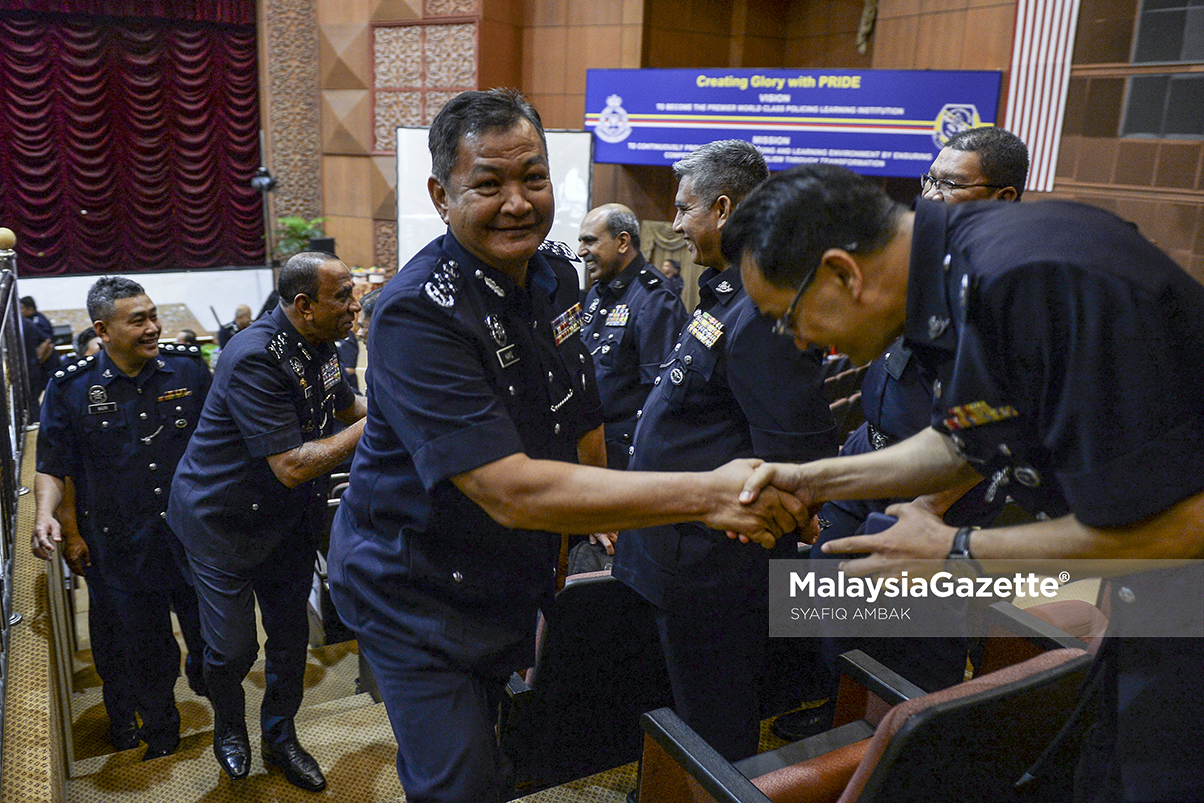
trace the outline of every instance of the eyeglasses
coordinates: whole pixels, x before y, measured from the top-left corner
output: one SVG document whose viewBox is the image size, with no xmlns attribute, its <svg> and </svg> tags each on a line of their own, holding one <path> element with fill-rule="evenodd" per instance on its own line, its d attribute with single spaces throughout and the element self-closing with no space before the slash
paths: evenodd
<svg viewBox="0 0 1204 803">
<path fill-rule="evenodd" d="M 943 179 L 935 178 L 927 173 L 925 173 L 920 176 L 922 191 L 927 192 L 935 188 L 937 192 L 943 195 L 956 190 L 975 188 L 1003 188 L 1009 185 L 1000 185 L 983 183 L 977 184 L 961 184 Z"/>
<path fill-rule="evenodd" d="M 793 330 L 793 317 L 804 293 L 814 278 L 818 270 L 819 264 L 816 264 L 801 282 L 793 299 L 783 315 L 774 322 L 772 330 L 775 335 L 782 336 L 792 336 Z M 849 252 L 855 252 L 858 248 L 859 244 L 855 242 L 844 246 L 842 250 Z"/>
</svg>

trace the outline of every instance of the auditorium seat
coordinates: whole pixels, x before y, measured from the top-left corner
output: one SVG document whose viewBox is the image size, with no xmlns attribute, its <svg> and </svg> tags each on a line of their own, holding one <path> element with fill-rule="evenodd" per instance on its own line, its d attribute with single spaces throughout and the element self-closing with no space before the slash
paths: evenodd
<svg viewBox="0 0 1204 803">
<path fill-rule="evenodd" d="M 629 588 L 604 571 L 570 576 L 539 626 L 535 666 L 523 677 L 516 673 L 509 681 L 498 732 L 503 750 L 514 766 L 514 794 L 526 794 L 631 762 L 639 757 L 641 738 L 639 718 L 642 713 L 672 703 L 671 692 L 651 608 Z"/>
<path fill-rule="evenodd" d="M 1032 799 L 1012 787 L 1054 737 L 1072 711 L 1092 657 L 1085 650 L 1073 648 L 1049 651 L 1023 662 L 928 695 L 857 650 L 842 656 L 842 676 L 834 730 L 731 765 L 667 708 L 644 715 L 645 744 L 640 769 L 640 801 L 663 803 L 718 801 L 722 803 L 776 803 L 878 801 L 928 803 L 975 800 L 1016 801 Z M 1069 777 L 1048 777 L 1042 781 L 1064 789 Z M 876 714 L 885 703 L 892 706 L 879 720 Z M 1056 769 L 1068 774 L 1072 768 L 1061 765 Z"/>
</svg>

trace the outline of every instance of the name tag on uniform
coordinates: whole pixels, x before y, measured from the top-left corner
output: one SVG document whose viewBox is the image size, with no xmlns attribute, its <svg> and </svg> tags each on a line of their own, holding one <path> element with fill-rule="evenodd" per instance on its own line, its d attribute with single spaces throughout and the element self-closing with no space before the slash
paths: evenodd
<svg viewBox="0 0 1204 803">
<path fill-rule="evenodd" d="M 580 303 L 576 303 L 555 319 L 552 323 L 555 342 L 558 346 L 581 329 L 581 321 L 582 309 Z"/>
<path fill-rule="evenodd" d="M 687 332 L 692 335 L 709 349 L 719 340 L 723 332 L 723 323 L 708 313 L 704 312 L 695 316 L 687 328 Z"/>
<path fill-rule="evenodd" d="M 515 353 L 516 349 L 515 344 L 511 344 L 499 349 L 496 353 L 502 368 L 506 368 L 520 361 L 520 357 Z"/>
<path fill-rule="evenodd" d="M 329 390 L 339 383 L 339 362 L 337 356 L 331 357 L 322 367 L 321 374 L 324 390 Z"/>
<path fill-rule="evenodd" d="M 608 315 L 606 322 L 606 326 L 625 326 L 629 318 L 629 307 L 623 303 L 615 306 Z"/>
<path fill-rule="evenodd" d="M 88 404 L 88 414 L 90 415 L 116 412 L 118 406 L 113 402 L 106 402 L 102 403 Z"/>
</svg>

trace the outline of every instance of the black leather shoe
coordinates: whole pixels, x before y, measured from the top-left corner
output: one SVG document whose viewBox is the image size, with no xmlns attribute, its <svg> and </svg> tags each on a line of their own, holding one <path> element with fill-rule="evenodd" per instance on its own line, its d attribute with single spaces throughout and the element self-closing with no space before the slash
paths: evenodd
<svg viewBox="0 0 1204 803">
<path fill-rule="evenodd" d="M 307 791 L 318 792 L 326 788 L 326 780 L 316 760 L 294 738 L 279 744 L 272 744 L 266 741 L 262 742 L 262 756 L 265 766 L 273 766 L 281 770 L 291 784 Z"/>
<path fill-rule="evenodd" d="M 119 751 L 129 750 L 137 747 L 140 742 L 139 727 L 132 721 L 124 725 L 110 726 L 107 735 L 107 739 L 114 748 Z"/>
<path fill-rule="evenodd" d="M 808 708 L 782 714 L 774 719 L 771 726 L 774 735 L 787 742 L 798 741 L 831 729 L 835 707 L 834 701 L 829 701 L 817 707 Z"/>
<path fill-rule="evenodd" d="M 173 754 L 178 748 L 180 741 L 178 735 L 171 743 L 161 746 L 149 746 L 142 757 L 141 761 L 147 761 Z"/>
<path fill-rule="evenodd" d="M 234 731 L 228 731 L 219 735 L 215 733 L 213 748 L 215 756 L 220 766 L 232 779 L 237 780 L 244 778 L 248 775 L 250 764 L 250 748 L 247 734 Z"/>
<path fill-rule="evenodd" d="M 208 698 L 208 690 L 204 675 L 204 662 L 202 658 L 191 653 L 186 656 L 185 665 L 185 672 L 190 689 L 198 696 Z"/>
</svg>

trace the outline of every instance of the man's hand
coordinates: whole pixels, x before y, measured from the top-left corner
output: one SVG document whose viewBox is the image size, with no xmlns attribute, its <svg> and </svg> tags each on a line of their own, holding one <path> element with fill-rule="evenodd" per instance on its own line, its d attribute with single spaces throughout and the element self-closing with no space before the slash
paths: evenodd
<svg viewBox="0 0 1204 803">
<path fill-rule="evenodd" d="M 62 541 L 62 530 L 59 521 L 51 515 L 50 517 L 39 517 L 36 521 L 31 540 L 31 550 L 34 555 L 44 560 L 50 560 L 56 544 Z"/>
<path fill-rule="evenodd" d="M 596 532 L 590 534 L 590 544 L 602 544 L 606 549 L 606 555 L 614 555 L 614 545 L 619 543 L 619 532 Z"/>
<path fill-rule="evenodd" d="M 825 500 L 819 498 L 807 484 L 803 465 L 780 463 L 764 463 L 753 460 L 757 464 L 752 473 L 746 480 L 738 497 L 741 503 L 748 505 L 761 503 L 771 497 L 780 504 L 788 506 L 795 517 L 801 540 L 807 543 L 814 543 L 819 534 L 815 516 Z M 738 538 L 743 544 L 756 539 L 737 531 L 728 530 L 728 538 Z M 770 549 L 773 543 L 758 542 Z"/>
<path fill-rule="evenodd" d="M 890 506 L 886 512 L 898 518 L 898 523 L 881 533 L 837 539 L 828 542 L 821 547 L 825 553 L 865 553 L 866 557 L 848 562 L 844 570 L 851 574 L 864 574 L 893 571 L 898 568 L 900 561 L 917 560 L 943 560 L 949 552 L 957 528 L 946 525 L 941 518 L 920 505 L 907 503 Z"/>
<path fill-rule="evenodd" d="M 756 496 L 745 501 L 741 493 L 762 463 L 755 459 L 743 459 L 733 461 L 711 472 L 711 477 L 720 483 L 721 498 L 704 521 L 708 526 L 728 532 L 731 537 L 738 535 L 743 542 L 753 541 L 768 549 L 775 545 L 777 537 L 794 531 L 808 522 L 811 517 L 805 506 L 794 494 L 784 493 L 775 488 L 763 489 Z"/>
<path fill-rule="evenodd" d="M 35 353 L 37 361 L 40 363 L 46 362 L 54 351 L 54 347 L 52 342 L 50 339 L 46 339 L 37 345 Z"/>
<path fill-rule="evenodd" d="M 63 546 L 63 557 L 72 571 L 77 575 L 86 576 L 86 569 L 91 566 L 89 549 L 83 538 L 78 536 L 68 536 Z"/>
</svg>

